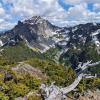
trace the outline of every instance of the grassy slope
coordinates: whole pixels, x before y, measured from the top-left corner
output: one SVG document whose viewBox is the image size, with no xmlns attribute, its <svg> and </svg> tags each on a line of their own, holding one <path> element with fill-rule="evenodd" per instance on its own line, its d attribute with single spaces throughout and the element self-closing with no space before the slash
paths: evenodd
<svg viewBox="0 0 100 100">
<path fill-rule="evenodd" d="M 0 86 L 4 87 L 2 91 L 0 91 L 0 99 L 3 100 L 6 98 L 6 100 L 12 99 L 13 100 L 13 98 L 26 95 L 29 91 L 36 91 L 38 90 L 41 83 L 42 82 L 44 82 L 44 80 L 40 80 L 35 77 L 29 75 L 21 74 L 16 74 L 16 72 L 12 71 L 10 67 L 8 65 L 12 66 L 11 67 L 18 62 L 20 62 L 24 61 L 24 62 L 29 64 L 33 66 L 34 67 L 38 68 L 45 74 L 50 78 L 45 81 L 46 83 L 50 83 L 52 81 L 56 81 L 56 83 L 57 85 L 66 86 L 72 83 L 74 80 L 76 76 L 74 71 L 73 71 L 71 67 L 64 67 L 63 65 L 59 64 L 57 64 L 52 60 L 55 55 L 55 53 L 58 50 L 56 49 L 52 49 L 43 55 L 37 52 L 34 52 L 30 49 L 22 42 L 21 43 L 15 46 L 11 47 L 11 46 L 2 48 L 5 50 L 1 53 L 0 60 Z M 93 87 L 91 88 L 96 88 L 96 87 L 100 88 L 100 79 L 98 78 L 94 79 L 86 79 L 85 82 L 88 84 L 84 85 L 84 81 L 82 81 L 81 82 L 78 87 L 79 91 L 83 91 L 87 89 Z M 5 75 L 5 72 L 7 72 L 13 75 L 14 78 L 9 81 L 5 81 L 5 82 L 1 79 L 4 79 Z M 35 97 L 30 97 L 33 98 Z M 56 51 L 54 52 L 52 51 Z M 92 50 L 91 52 L 93 52 Z M 95 55 L 94 53 L 93 55 Z M 5 95 L 6 93 L 6 97 Z"/>
<path fill-rule="evenodd" d="M 3 60 L 1 59 L 5 60 L 8 64 L 13 64 L 14 63 L 23 61 L 34 57 L 38 57 L 41 58 L 42 57 L 40 53 L 39 52 L 35 52 L 27 47 L 24 42 L 21 42 L 15 46 L 6 46 L 1 49 L 5 49 L 1 52 L 1 56 L 0 59 Z"/>
</svg>

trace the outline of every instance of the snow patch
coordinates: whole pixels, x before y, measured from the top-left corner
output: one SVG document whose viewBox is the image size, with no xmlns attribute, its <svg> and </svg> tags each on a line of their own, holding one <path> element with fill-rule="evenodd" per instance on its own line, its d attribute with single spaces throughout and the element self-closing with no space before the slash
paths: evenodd
<svg viewBox="0 0 100 100">
<path fill-rule="evenodd" d="M 55 32 L 51 32 L 52 35 L 56 35 L 58 33 Z"/>
<path fill-rule="evenodd" d="M 4 45 L 2 41 L 0 39 L 0 47 Z"/>
<path fill-rule="evenodd" d="M 41 49 L 41 53 L 42 53 L 48 50 L 50 47 L 44 44 L 40 43 L 41 46 L 45 48 L 42 50 Z"/>
<path fill-rule="evenodd" d="M 94 22 L 93 21 L 93 25 L 96 26 L 98 24 Z"/>
<path fill-rule="evenodd" d="M 72 29 L 72 32 L 74 32 L 79 28 L 75 27 L 76 28 Z"/>
<path fill-rule="evenodd" d="M 99 28 L 96 32 L 92 33 L 92 36 L 98 35 L 100 33 L 100 29 Z"/>
</svg>

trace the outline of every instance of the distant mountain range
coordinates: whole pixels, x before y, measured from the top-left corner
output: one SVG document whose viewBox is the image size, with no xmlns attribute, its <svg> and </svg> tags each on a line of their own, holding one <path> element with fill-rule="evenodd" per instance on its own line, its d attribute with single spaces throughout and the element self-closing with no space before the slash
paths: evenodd
<svg viewBox="0 0 100 100">
<path fill-rule="evenodd" d="M 49 38 L 54 35 L 55 33 L 56 35 L 56 30 L 59 29 L 59 28 L 53 25 L 49 22 L 48 21 L 43 19 L 39 16 L 35 16 L 30 19 L 23 21 L 24 22 L 19 21 L 17 25 L 11 30 L 6 32 L 2 35 L 1 34 L 0 41 L 0 45 L 2 46 L 10 42 L 11 41 L 17 42 L 21 40 L 21 39 L 25 41 L 29 47 L 34 48 L 36 48 L 40 50 L 41 52 L 46 50 L 47 49 L 52 45 L 53 45 L 54 41 Z"/>
<path fill-rule="evenodd" d="M 61 89 L 57 86 L 63 87 L 67 87 L 66 86 L 72 87 L 71 88 L 75 86 L 83 76 L 83 75 L 77 78 L 75 78 L 79 75 L 77 74 L 82 75 L 78 72 L 82 72 L 81 71 L 85 73 L 84 78 L 73 92 L 68 95 L 72 97 L 73 97 L 77 100 L 80 96 L 84 96 L 90 93 L 90 92 L 86 90 L 92 90 L 100 89 L 100 65 L 96 65 L 93 67 L 88 67 L 87 69 L 83 70 L 89 62 L 93 63 L 93 64 L 98 61 L 100 61 L 100 23 L 91 23 L 81 24 L 71 27 L 59 27 L 52 24 L 47 20 L 44 19 L 39 16 L 33 16 L 33 17 L 22 22 L 18 20 L 18 24 L 12 29 L 8 31 L 2 32 L 0 32 L 0 98 L 6 100 L 11 100 L 15 99 L 17 100 L 25 98 L 26 99 L 26 97 L 31 96 L 32 99 L 27 99 L 28 100 L 42 100 L 43 96 L 44 95 L 41 96 L 40 90 L 40 86 L 42 83 L 46 83 L 48 87 L 44 87 L 45 92 L 49 92 L 47 88 L 51 90 L 58 91 Z M 65 99 L 65 94 L 63 95 L 61 90 L 59 95 L 57 91 L 58 98 L 59 98 L 60 93 L 61 94 Z M 50 88 L 49 85 L 52 81 L 55 81 L 57 85 L 51 84 Z M 73 86 L 68 85 L 73 83 L 74 82 Z M 90 99 L 95 97 L 91 95 L 91 98 L 89 97 Z M 49 94 L 57 93 L 55 92 L 53 92 Z M 43 93 L 45 96 L 44 92 Z"/>
<path fill-rule="evenodd" d="M 43 52 L 47 50 L 51 47 L 55 46 L 55 43 L 63 48 L 67 48 L 72 47 L 76 48 L 79 45 L 85 45 L 85 44 L 90 42 L 94 44 L 98 47 L 100 46 L 100 24 L 92 23 L 82 24 L 72 27 L 68 27 L 61 28 L 51 24 L 49 21 L 44 19 L 39 16 L 33 16 L 32 18 L 24 21 L 23 22 L 19 21 L 18 20 L 18 24 L 12 29 L 13 30 L 7 31 L 3 34 L 1 34 L 0 39 L 0 46 L 4 46 L 5 45 L 10 43 L 8 42 L 17 42 L 21 40 L 24 40 L 27 44 L 28 46 L 32 48 L 36 48 L 40 51 Z"/>
<path fill-rule="evenodd" d="M 0 35 L 0 46 L 3 47 L 1 46 L 11 45 L 15 45 L 21 41 L 24 41 L 27 45 L 30 48 L 34 50 L 38 51 L 42 53 L 45 52 L 51 48 L 56 48 L 56 47 L 61 49 L 60 52 L 57 53 L 56 58 L 59 57 L 59 60 L 62 61 L 67 61 L 64 59 L 66 59 L 71 62 L 71 64 L 75 66 L 80 62 L 84 62 L 88 60 L 92 60 L 92 58 L 86 57 L 87 49 L 89 53 L 90 52 L 89 50 L 94 50 L 97 54 L 98 56 L 100 53 L 100 23 L 89 23 L 77 25 L 73 27 L 58 27 L 54 25 L 52 25 L 49 21 L 44 19 L 39 16 L 34 16 L 30 19 L 28 19 L 22 22 L 20 21 L 18 21 L 18 24 L 12 29 Z M 77 56 L 78 58 L 77 60 L 75 57 Z M 71 53 L 73 55 L 70 55 L 70 51 Z M 75 59 L 75 61 L 74 62 L 74 57 Z M 88 54 L 87 55 L 88 57 Z M 99 57 L 98 58 L 99 60 Z"/>
</svg>

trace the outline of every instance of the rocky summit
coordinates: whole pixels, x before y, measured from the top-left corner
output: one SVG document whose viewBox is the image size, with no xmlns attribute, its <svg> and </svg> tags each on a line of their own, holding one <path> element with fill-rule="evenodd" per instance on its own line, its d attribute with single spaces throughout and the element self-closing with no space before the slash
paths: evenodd
<svg viewBox="0 0 100 100">
<path fill-rule="evenodd" d="M 55 31 L 59 28 L 55 26 L 51 24 L 51 23 L 44 19 L 39 16 L 35 16 L 30 19 L 23 21 L 24 22 L 18 21 L 18 23 L 12 30 L 5 32 L 2 36 L 1 34 L 0 41 L 0 45 L 2 46 L 8 44 L 10 43 L 8 42 L 17 42 L 21 40 L 24 40 L 27 44 L 28 46 L 32 48 L 36 48 L 40 50 L 40 51 L 44 51 L 50 47 L 52 44 L 53 46 L 53 41 L 50 39 L 48 38 L 54 35 L 55 34 L 57 33 Z"/>
</svg>

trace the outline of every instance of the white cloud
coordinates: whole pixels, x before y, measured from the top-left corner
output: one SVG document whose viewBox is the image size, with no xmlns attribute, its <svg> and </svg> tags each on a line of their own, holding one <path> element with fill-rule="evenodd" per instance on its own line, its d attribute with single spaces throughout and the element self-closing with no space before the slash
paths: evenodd
<svg viewBox="0 0 100 100">
<path fill-rule="evenodd" d="M 93 10 L 99 10 L 100 12 L 100 3 L 96 3 L 95 5 L 94 3 Z"/>
<path fill-rule="evenodd" d="M 56 21 L 59 17 L 59 21 L 61 20 L 62 22 L 62 18 L 66 16 L 66 13 L 64 9 L 59 5 L 58 0 L 23 0 L 23 2 L 20 0 L 4 0 L 5 5 L 6 4 L 8 3 L 13 4 L 13 6 L 10 10 L 10 15 L 11 13 L 12 17 L 14 17 L 18 16 L 22 18 L 20 19 L 24 19 L 29 18 L 33 16 L 38 15 L 45 17 L 43 18 L 47 17 L 50 21 L 54 23 L 56 18 Z"/>
<path fill-rule="evenodd" d="M 85 1 L 83 0 L 64 0 L 67 4 L 74 5 L 80 4 L 81 3 Z"/>
<path fill-rule="evenodd" d="M 8 30 L 12 28 L 13 28 L 13 26 L 17 23 L 5 22 L 7 21 L 2 21 L 1 20 L 0 25 L 1 23 L 0 30 Z"/>
<path fill-rule="evenodd" d="M 100 3 L 100 0 L 83 0 L 84 2 L 91 3 Z"/>
<path fill-rule="evenodd" d="M 12 27 L 12 24 L 8 21 L 12 18 L 11 17 L 10 15 L 6 13 L 6 11 L 3 7 L 1 3 L 0 4 L 0 30 L 8 29 Z"/>
<path fill-rule="evenodd" d="M 82 23 L 92 22 L 97 21 L 95 22 L 100 22 L 100 18 L 99 20 L 100 16 L 99 13 L 95 12 L 95 10 L 100 10 L 100 0 L 64 0 L 66 4 L 74 5 L 72 6 L 74 7 L 70 7 L 68 10 L 67 14 L 67 18 L 69 21 L 70 22 L 74 23 L 72 22 L 76 23 L 77 21 L 77 24 Z M 88 7 L 88 3 L 90 3 L 94 4 L 94 8 L 93 9 L 94 11 L 89 10 Z"/>
<path fill-rule="evenodd" d="M 35 15 L 44 15 L 48 13 L 48 14 L 52 11 L 53 11 L 57 12 L 55 11 L 59 9 L 58 7 L 56 10 L 57 4 L 57 0 L 22 0 L 24 1 L 20 0 L 6 0 L 6 4 L 7 2 L 13 4 L 13 6 L 11 10 L 11 13 L 16 15 L 19 16 L 17 15 L 24 17 L 28 16 L 26 17 L 30 16 L 28 17 Z"/>
<path fill-rule="evenodd" d="M 81 5 L 77 5 L 73 7 L 71 7 L 68 11 L 68 17 L 73 20 L 73 19 L 75 20 L 79 19 L 77 20 L 81 19 L 84 19 L 86 16 L 87 18 L 88 12 L 86 8 L 86 7 L 85 3 L 84 5 L 79 4 Z"/>
<path fill-rule="evenodd" d="M 74 5 L 85 3 L 100 3 L 100 0 L 64 0 L 67 4 Z"/>
<path fill-rule="evenodd" d="M 77 24 L 85 22 L 89 22 L 95 19 L 96 21 L 100 21 L 100 14 L 99 14 L 100 12 L 96 13 L 95 11 L 100 8 L 100 0 L 65 0 L 63 1 L 67 4 L 73 5 L 73 7 L 71 7 L 66 11 L 58 2 L 58 0 L 3 0 L 3 2 L 5 5 L 10 4 L 13 6 L 9 9 L 9 12 L 8 10 L 3 8 L 1 4 L 0 5 L 0 23 L 3 19 L 4 21 L 4 23 L 1 23 L 0 27 L 2 27 L 2 28 L 6 26 L 7 23 L 7 26 L 13 26 L 13 25 L 10 21 L 12 18 L 14 21 L 14 18 L 19 17 L 19 21 L 21 19 L 23 19 L 29 18 L 35 15 L 39 15 L 44 17 L 45 19 L 45 16 L 48 20 L 57 25 L 61 25 L 74 24 L 78 23 Z M 94 9 L 93 7 L 94 12 L 93 12 L 89 10 L 88 9 L 87 4 L 89 3 L 93 3 L 94 5 Z M 16 21 L 17 23 L 17 20 Z"/>
<path fill-rule="evenodd" d="M 4 16 L 5 15 L 5 11 L 2 7 L 0 3 L 0 17 Z"/>
</svg>

